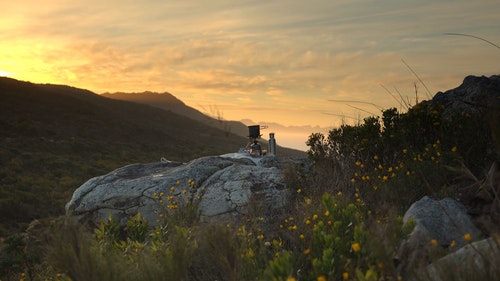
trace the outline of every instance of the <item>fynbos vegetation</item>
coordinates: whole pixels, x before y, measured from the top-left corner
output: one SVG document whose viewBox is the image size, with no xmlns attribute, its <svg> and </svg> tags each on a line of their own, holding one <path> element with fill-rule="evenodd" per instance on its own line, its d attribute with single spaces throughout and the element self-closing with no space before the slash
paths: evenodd
<svg viewBox="0 0 500 281">
<path fill-rule="evenodd" d="M 241 221 L 233 223 L 200 223 L 196 205 L 203 194 L 193 181 L 167 186 L 153 196 L 163 207 L 157 211 L 159 225 L 153 227 L 139 214 L 130 218 L 124 225 L 110 218 L 91 231 L 71 222 L 56 222 L 34 225 L 22 236 L 12 236 L 3 241 L 0 263 L 1 280 L 294 280 L 406 280 L 398 270 L 393 260 L 397 248 L 414 226 L 411 221 L 403 226 L 402 215 L 411 204 L 425 195 L 435 198 L 451 197 L 460 200 L 468 206 L 476 204 L 478 192 L 488 192 L 490 203 L 498 207 L 498 181 L 490 191 L 477 183 L 498 173 L 496 169 L 497 154 L 496 121 L 486 122 L 484 118 L 498 115 L 498 108 L 487 107 L 492 114 L 459 113 L 444 116 L 445 106 L 432 102 L 420 102 L 403 113 L 393 109 L 382 110 L 381 116 L 368 117 L 355 125 L 343 125 L 326 135 L 312 134 L 307 142 L 310 148 L 308 154 L 315 163 L 314 172 L 302 178 L 292 171 L 286 174 L 294 195 L 291 203 L 285 211 L 264 217 L 250 212 Z M 471 262 L 463 265 L 471 276 L 482 276 L 484 280 L 499 280 L 500 270 L 492 266 L 486 272 Z M 428 244 L 431 259 L 435 260 L 455 250 L 453 245 L 443 249 L 433 239 Z M 498 247 L 498 229 L 498 224 L 481 224 L 482 231 L 497 242 L 490 247 Z M 434 273 L 444 280 L 454 280 L 453 272 L 445 268 L 437 268 Z M 181 190 L 184 200 L 182 205 L 169 193 L 173 190 Z M 489 218 L 490 222 L 497 222 L 499 214 L 492 211 Z M 468 244 L 473 242 L 469 233 L 463 233 L 463 238 Z M 420 280 L 435 280 L 435 275 L 422 276 Z"/>
</svg>

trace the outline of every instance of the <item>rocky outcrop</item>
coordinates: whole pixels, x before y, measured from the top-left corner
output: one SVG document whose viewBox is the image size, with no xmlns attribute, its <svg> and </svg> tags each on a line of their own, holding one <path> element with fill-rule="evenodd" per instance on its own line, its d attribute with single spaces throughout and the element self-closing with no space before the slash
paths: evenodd
<svg viewBox="0 0 500 281">
<path fill-rule="evenodd" d="M 481 238 L 481 232 L 476 228 L 467 212 L 465 206 L 459 202 L 451 198 L 446 198 L 439 200 L 435 200 L 425 195 L 424 197 L 410 206 L 403 218 L 403 222 L 406 223 L 411 219 L 415 221 L 416 225 L 411 236 L 415 239 L 431 241 L 431 239 L 435 239 L 439 245 L 447 247 L 455 240 L 455 246 L 459 248 L 467 244 L 463 237 L 467 233 L 471 235 L 472 239 L 476 239 Z"/>
<path fill-rule="evenodd" d="M 500 241 L 498 237 L 494 238 L 489 238 L 474 242 L 467 245 L 457 251 L 437 260 L 433 262 L 417 274 L 416 280 L 443 281 L 449 280 L 460 281 L 493 280 L 498 280 L 500 272 L 498 266 L 500 263 Z"/>
<path fill-rule="evenodd" d="M 66 206 L 66 211 L 68 215 L 83 223 L 93 225 L 112 216 L 123 223 L 130 217 L 139 213 L 153 225 L 159 219 L 159 215 L 173 211 L 181 205 L 196 201 L 202 221 L 233 219 L 247 212 L 247 208 L 250 202 L 257 202 L 260 209 L 264 212 L 282 208 L 287 204 L 290 197 L 290 192 L 285 183 L 283 170 L 291 164 L 306 172 L 312 165 L 305 159 L 278 158 L 273 156 L 267 156 L 260 158 L 254 158 L 235 153 L 220 156 L 204 157 L 185 163 L 166 161 L 154 163 L 128 165 L 102 176 L 92 178 L 77 189 Z"/>
<path fill-rule="evenodd" d="M 407 269 L 413 269 L 421 267 L 428 264 L 438 253 L 442 254 L 441 250 L 454 251 L 461 248 L 470 242 L 483 238 L 483 234 L 474 224 L 463 204 L 451 198 L 445 198 L 441 200 L 435 200 L 426 196 L 413 204 L 406 212 L 402 221 L 406 224 L 411 220 L 415 223 L 415 227 L 406 240 L 401 244 L 396 258 L 399 264 L 399 270 L 403 275 L 410 274 Z M 465 239 L 465 235 L 470 236 L 470 240 Z"/>
<path fill-rule="evenodd" d="M 438 92 L 430 102 L 434 104 L 439 104 L 443 106 L 444 110 L 441 116 L 445 119 L 449 119 L 457 114 L 466 114 L 478 116 L 482 116 L 487 113 L 488 109 L 494 107 L 498 110 L 500 108 L 499 104 L 500 90 L 500 75 L 494 75 L 490 77 L 480 76 L 482 77 L 472 76 L 467 76 L 459 87 L 443 92 Z"/>
</svg>

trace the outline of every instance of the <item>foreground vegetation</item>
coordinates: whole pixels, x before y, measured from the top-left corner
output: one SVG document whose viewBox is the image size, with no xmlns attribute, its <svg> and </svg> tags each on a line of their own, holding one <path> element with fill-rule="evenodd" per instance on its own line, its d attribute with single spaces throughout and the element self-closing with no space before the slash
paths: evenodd
<svg viewBox="0 0 500 281">
<path fill-rule="evenodd" d="M 402 215 L 411 204 L 425 195 L 437 198 L 448 196 L 467 202 L 474 200 L 474 192 L 469 192 L 466 198 L 456 181 L 466 173 L 477 179 L 484 179 L 487 171 L 496 158 L 493 123 L 482 122 L 481 116 L 457 115 L 445 123 L 441 117 L 442 107 L 425 101 L 411 108 L 405 113 L 398 113 L 396 109 L 384 110 L 381 117 L 370 117 L 355 125 L 345 125 L 331 131 L 328 136 L 313 133 L 308 140 L 310 158 L 315 161 L 315 172 L 309 175 L 300 175 L 291 166 L 286 175 L 289 187 L 294 190 L 294 197 L 289 207 L 276 214 L 262 214 L 257 206 L 250 206 L 248 213 L 240 222 L 199 223 L 196 208 L 199 197 L 192 197 L 185 206 L 172 205 L 169 201 L 168 187 L 156 197 L 166 205 L 158 214 L 159 225 L 153 228 L 139 214 L 131 218 L 124 228 L 111 218 L 91 231 L 64 219 L 33 222 L 23 234 L 12 235 L 3 241 L 0 263 L 0 280 L 271 280 L 367 280 L 403 280 L 393 261 L 394 254 L 401 241 L 412 228 L 412 223 L 402 226 Z M 429 248 L 436 259 L 454 249 L 443 249 L 429 241 Z M 482 280 L 499 280 L 500 272 L 497 268 Z M 498 236 L 498 229 L 482 228 L 487 235 Z M 180 183 L 187 193 L 196 182 Z M 470 264 L 472 274 L 479 269 Z M 464 239 L 469 241 L 471 237 L 464 233 Z"/>
</svg>

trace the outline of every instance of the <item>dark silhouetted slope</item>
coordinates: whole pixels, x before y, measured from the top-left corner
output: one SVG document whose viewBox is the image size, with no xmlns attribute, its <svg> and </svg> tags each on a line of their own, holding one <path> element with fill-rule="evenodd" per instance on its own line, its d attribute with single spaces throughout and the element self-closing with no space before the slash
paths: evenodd
<svg viewBox="0 0 500 281">
<path fill-rule="evenodd" d="M 114 99 L 130 101 L 138 103 L 145 104 L 156 107 L 182 115 L 216 128 L 222 129 L 222 130 L 233 133 L 240 136 L 246 136 L 248 132 L 247 126 L 240 122 L 234 121 L 223 120 L 222 116 L 216 116 L 223 113 L 214 111 L 215 119 L 193 108 L 188 106 L 171 94 L 167 93 L 144 92 L 142 93 L 122 93 L 120 92 L 116 93 L 105 93 L 101 95 L 103 96 Z"/>
</svg>

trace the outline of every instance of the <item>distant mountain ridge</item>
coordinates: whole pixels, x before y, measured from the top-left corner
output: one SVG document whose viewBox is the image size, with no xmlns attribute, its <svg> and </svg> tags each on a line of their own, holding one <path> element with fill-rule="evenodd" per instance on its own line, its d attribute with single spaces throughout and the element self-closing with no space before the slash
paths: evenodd
<svg viewBox="0 0 500 281">
<path fill-rule="evenodd" d="M 101 95 L 112 99 L 122 100 L 145 104 L 182 115 L 192 119 L 217 128 L 234 133 L 240 136 L 244 136 L 248 135 L 248 129 L 246 125 L 241 122 L 224 120 L 220 117 L 211 117 L 187 105 L 173 95 L 167 92 L 161 93 L 147 91 L 140 93 L 125 93 L 123 92 L 107 93 Z"/>
<path fill-rule="evenodd" d="M 26 129 L 30 129 L 32 134 L 41 136 L 52 135 L 65 138 L 78 136 L 88 138 L 105 137 L 110 139 L 119 138 L 119 144 L 130 140 L 136 143 L 157 141 L 166 146 L 177 147 L 172 153 L 178 160 L 191 159 L 202 155 L 183 155 L 179 153 L 183 147 L 208 147 L 221 153 L 233 152 L 247 143 L 248 128 L 241 122 L 218 120 L 210 117 L 186 105 L 169 93 L 160 94 L 149 92 L 137 94 L 123 94 L 125 93 L 99 95 L 90 91 L 69 86 L 48 84 L 36 84 L 20 81 L 10 78 L 0 77 L 0 92 L 2 100 L 0 116 L 0 125 L 2 129 L 2 135 L 10 134 L 17 135 L 21 132 L 12 124 L 24 123 Z M 306 155 L 301 151 L 285 148 L 280 148 L 283 155 Z M 148 132 L 155 135 L 154 139 L 146 140 L 135 132 Z M 233 144 L 228 148 L 227 143 Z"/>
</svg>

